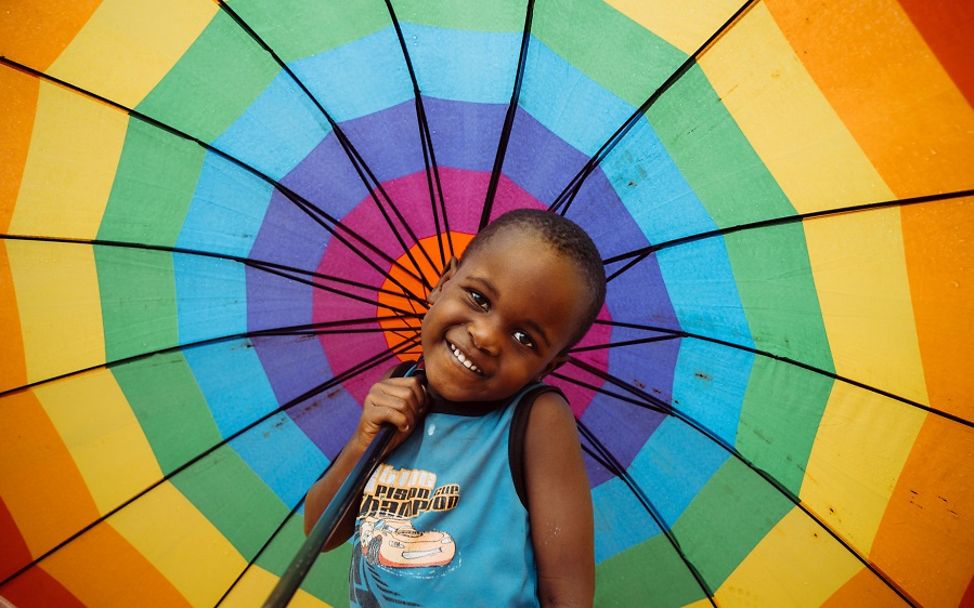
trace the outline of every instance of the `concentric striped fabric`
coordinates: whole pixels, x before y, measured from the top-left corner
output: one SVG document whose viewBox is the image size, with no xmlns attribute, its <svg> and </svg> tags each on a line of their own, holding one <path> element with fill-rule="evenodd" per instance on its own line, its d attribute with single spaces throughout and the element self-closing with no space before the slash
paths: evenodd
<svg viewBox="0 0 974 608">
<path fill-rule="evenodd" d="M 396 360 L 418 356 L 416 333 L 429 284 L 490 218 L 515 207 L 552 208 L 584 226 L 597 242 L 610 277 L 607 303 L 594 327 L 552 378 L 571 398 L 586 455 L 596 519 L 597 606 L 953 606 L 974 604 L 974 208 L 974 10 L 969 3 L 878 0 L 603 0 L 123 0 L 27 1 L 0 5 L 0 552 L 0 598 L 16 606 L 249 606 L 261 604 L 302 541 L 301 498 L 351 434 L 367 387 Z M 295 606 L 345 605 L 349 548 L 321 556 L 293 602 Z"/>
</svg>

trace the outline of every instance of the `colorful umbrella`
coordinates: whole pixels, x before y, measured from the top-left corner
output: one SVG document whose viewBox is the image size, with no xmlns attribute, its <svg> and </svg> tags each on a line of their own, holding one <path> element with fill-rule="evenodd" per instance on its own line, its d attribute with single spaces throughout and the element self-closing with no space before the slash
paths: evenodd
<svg viewBox="0 0 974 608">
<path fill-rule="evenodd" d="M 597 605 L 956 605 L 974 603 L 974 400 L 969 354 L 974 346 L 974 81 L 974 11 L 969 3 L 879 0 L 759 1 L 512 0 L 508 1 L 80 0 L 73 2 L 5 2 L 0 8 L 1 177 L 0 182 L 0 597 L 17 606 L 258 605 L 265 597 L 302 541 L 301 497 L 349 436 L 366 388 L 395 360 L 417 356 L 414 336 L 427 283 L 488 219 L 515 207 L 551 207 L 583 225 L 597 241 L 612 280 L 600 320 L 553 379 L 570 395 L 584 446 L 596 515 Z M 321 556 L 294 605 L 344 604 L 349 548 Z"/>
</svg>

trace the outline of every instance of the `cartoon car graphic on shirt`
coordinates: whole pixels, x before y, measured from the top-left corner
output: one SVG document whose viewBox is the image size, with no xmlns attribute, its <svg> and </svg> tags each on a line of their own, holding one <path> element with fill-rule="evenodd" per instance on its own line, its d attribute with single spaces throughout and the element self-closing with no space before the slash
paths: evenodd
<svg viewBox="0 0 974 608">
<path fill-rule="evenodd" d="M 366 517 L 360 526 L 360 542 L 362 553 L 370 564 L 398 568 L 429 567 L 443 566 L 451 562 L 455 554 L 456 549 L 454 541 L 448 533 L 437 531 L 420 532 L 415 529 L 409 520 L 397 518 Z"/>
</svg>

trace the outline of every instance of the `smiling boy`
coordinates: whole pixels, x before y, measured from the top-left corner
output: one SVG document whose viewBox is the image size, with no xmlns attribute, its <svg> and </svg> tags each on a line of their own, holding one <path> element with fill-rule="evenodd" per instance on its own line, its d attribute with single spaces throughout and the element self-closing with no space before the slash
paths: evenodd
<svg viewBox="0 0 974 608">
<path fill-rule="evenodd" d="M 590 327 L 604 300 L 605 278 L 598 252 L 582 229 L 555 213 L 520 209 L 501 216 L 472 241 L 459 264 L 453 259 L 428 297 L 429 308 L 422 323 L 423 358 L 419 375 L 415 365 L 400 366 L 392 376 L 374 385 L 365 400 L 358 428 L 327 474 L 309 491 L 304 519 L 308 530 L 384 422 L 399 428 L 385 460 L 367 484 L 359 512 L 348 516 L 327 548 L 335 547 L 355 533 L 350 585 L 352 606 L 410 605 L 427 606 L 590 606 L 594 591 L 593 526 L 590 494 L 572 413 L 561 391 L 538 383 L 567 359 L 567 352 Z"/>
</svg>

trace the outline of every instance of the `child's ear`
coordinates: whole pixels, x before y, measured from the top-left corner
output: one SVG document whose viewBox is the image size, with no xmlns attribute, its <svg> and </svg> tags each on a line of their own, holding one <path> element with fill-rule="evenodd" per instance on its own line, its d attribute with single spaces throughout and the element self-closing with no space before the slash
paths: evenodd
<svg viewBox="0 0 974 608">
<path fill-rule="evenodd" d="M 552 359 L 546 367 L 545 367 L 537 380 L 540 381 L 543 377 L 556 370 L 568 360 L 568 352 L 562 352 Z"/>
<path fill-rule="evenodd" d="M 445 284 L 456 274 L 458 267 L 458 262 L 455 257 L 451 257 L 433 289 L 429 293 L 427 297 L 427 301 L 430 305 L 434 304 L 436 300 L 439 296 Z"/>
</svg>

